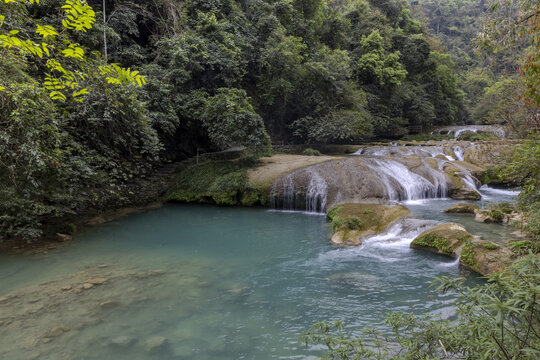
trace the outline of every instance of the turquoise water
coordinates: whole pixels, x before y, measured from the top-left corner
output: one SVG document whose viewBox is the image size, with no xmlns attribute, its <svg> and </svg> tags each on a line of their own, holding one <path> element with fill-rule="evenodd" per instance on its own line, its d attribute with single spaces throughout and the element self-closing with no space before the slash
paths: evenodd
<svg viewBox="0 0 540 360">
<path fill-rule="evenodd" d="M 87 320 L 82 309 L 66 309 L 52 315 L 47 322 L 31 316 L 24 321 L 31 327 L 42 327 L 44 332 L 55 324 L 68 324 L 71 330 L 61 337 L 45 344 L 40 343 L 31 351 L 40 351 L 39 358 L 108 359 L 285 359 L 303 358 L 319 354 L 318 349 L 304 349 L 299 342 L 299 336 L 315 322 L 325 319 L 343 319 L 350 331 L 357 332 L 369 326 L 380 326 L 387 311 L 430 312 L 447 316 L 451 314 L 451 296 L 436 296 L 429 287 L 433 277 L 445 275 L 458 276 L 461 270 L 454 261 L 409 249 L 408 243 L 420 230 L 411 225 L 411 232 L 401 229 L 367 242 L 363 247 L 352 249 L 335 249 L 329 243 L 329 227 L 324 216 L 274 212 L 258 209 L 218 208 L 199 206 L 168 206 L 154 211 L 134 215 L 80 233 L 70 246 L 36 258 L 2 257 L 0 265 L 1 295 L 99 266 L 113 270 L 111 276 L 125 273 L 124 268 L 139 271 L 158 269 L 165 271 L 152 289 L 142 288 L 143 302 L 130 302 L 131 294 L 124 292 L 128 285 L 119 280 L 101 287 L 98 299 L 84 298 L 87 302 L 107 300 L 109 296 L 126 305 L 112 309 L 105 314 L 89 315 L 89 324 L 79 329 L 73 323 Z M 4 327 L 2 349 L 8 349 L 18 336 Z M 147 341 L 156 335 L 168 341 L 156 350 L 148 351 Z M 19 346 L 3 353 L 3 358 L 22 358 Z M 115 345 L 119 338 L 130 339 L 128 348 Z M 99 290 L 86 290 L 81 297 Z M 136 287 L 138 280 L 126 280 Z M 115 293 L 115 283 L 123 290 Z"/>
<path fill-rule="evenodd" d="M 327 319 L 342 319 L 349 332 L 358 334 L 367 327 L 382 327 L 385 314 L 391 311 L 426 313 L 444 317 L 452 316 L 452 294 L 436 295 L 430 285 L 434 277 L 466 274 L 456 261 L 409 248 L 410 241 L 422 231 L 442 221 L 469 221 L 466 225 L 486 234 L 509 230 L 498 225 L 475 224 L 458 215 L 446 215 L 439 211 L 455 202 L 448 200 L 431 200 L 408 204 L 414 217 L 367 241 L 359 248 L 337 249 L 329 244 L 330 228 L 325 216 L 251 209 L 177 205 L 133 215 L 83 231 L 67 246 L 42 255 L 24 257 L 1 255 L 0 260 L 0 359 L 305 359 L 321 355 L 320 347 L 304 348 L 299 341 L 300 334 L 316 322 Z M 93 277 L 105 277 L 106 283 L 82 290 L 81 285 Z M 64 327 L 59 336 L 53 332 L 55 326 Z M 507 200 L 502 194 L 495 198 Z"/>
</svg>

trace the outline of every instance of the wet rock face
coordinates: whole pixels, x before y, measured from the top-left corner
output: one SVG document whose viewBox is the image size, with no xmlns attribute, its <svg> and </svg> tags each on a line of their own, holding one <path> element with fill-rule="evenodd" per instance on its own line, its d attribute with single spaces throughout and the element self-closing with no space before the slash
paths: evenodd
<svg viewBox="0 0 540 360">
<path fill-rule="evenodd" d="M 447 190 L 450 182 L 444 172 L 433 168 L 430 164 L 417 157 L 405 158 L 390 158 L 350 157 L 352 158 L 329 161 L 321 164 L 298 170 L 277 179 L 273 182 L 270 192 L 270 203 L 273 208 L 302 210 L 314 212 L 323 212 L 339 203 L 352 202 L 361 202 L 366 199 L 373 199 L 404 200 L 443 197 L 447 195 Z"/>
<path fill-rule="evenodd" d="M 475 190 L 463 187 L 451 190 L 449 195 L 452 199 L 459 200 L 481 200 L 481 195 Z"/>
<path fill-rule="evenodd" d="M 410 246 L 411 248 L 416 249 L 425 250 L 454 258 L 459 257 L 459 248 L 474 237 L 462 226 L 455 223 L 449 223 L 447 224 L 443 224 L 424 232 L 414 239 Z"/>
<path fill-rule="evenodd" d="M 480 183 L 476 178 L 482 176 L 483 168 L 457 160 L 448 153 L 456 154 L 449 148 L 424 146 L 400 147 L 387 146 L 360 149 L 358 155 L 329 161 L 297 170 L 276 179 L 271 185 L 269 197 L 270 206 L 277 209 L 300 210 L 311 212 L 324 212 L 339 203 L 360 202 L 366 199 L 381 199 L 397 201 L 434 198 L 450 196 L 455 199 L 470 200 L 478 200 L 482 197 L 476 190 Z"/>
</svg>

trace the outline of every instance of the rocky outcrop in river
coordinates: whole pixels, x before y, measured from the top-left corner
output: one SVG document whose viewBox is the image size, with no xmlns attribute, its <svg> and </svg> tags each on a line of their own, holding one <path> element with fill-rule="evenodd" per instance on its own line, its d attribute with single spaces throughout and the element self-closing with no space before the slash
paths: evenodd
<svg viewBox="0 0 540 360">
<path fill-rule="evenodd" d="M 270 189 L 270 206 L 277 209 L 293 209 L 314 212 L 322 212 L 338 204 L 348 202 L 362 202 L 366 199 L 380 199 L 397 201 L 434 198 L 450 196 L 459 199 L 479 200 L 480 196 L 475 188 L 479 182 L 474 176 L 483 170 L 471 164 L 433 157 L 407 156 L 390 156 L 360 155 L 328 161 L 294 171 L 276 179 Z M 429 156 L 434 153 L 426 152 Z"/>
</svg>

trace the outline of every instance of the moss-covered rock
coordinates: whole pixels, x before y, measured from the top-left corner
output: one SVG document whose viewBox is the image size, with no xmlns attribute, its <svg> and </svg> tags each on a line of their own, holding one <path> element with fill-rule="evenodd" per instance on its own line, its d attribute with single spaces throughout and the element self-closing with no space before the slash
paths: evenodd
<svg viewBox="0 0 540 360">
<path fill-rule="evenodd" d="M 208 203 L 220 205 L 238 205 L 251 206 L 263 204 L 266 195 L 250 183 L 247 170 L 256 165 L 255 161 L 243 159 L 231 161 L 212 161 L 190 166 L 182 170 L 177 176 L 171 191 L 166 195 L 166 200 L 170 202 L 187 202 Z"/>
<path fill-rule="evenodd" d="M 302 153 L 302 155 L 307 156 L 322 156 L 322 153 L 320 151 L 310 148 L 306 148 Z"/>
<path fill-rule="evenodd" d="M 424 232 L 414 239 L 410 246 L 411 248 L 425 250 L 455 258 L 458 256 L 457 251 L 463 244 L 472 238 L 472 235 L 467 232 L 465 228 L 458 224 L 454 223 L 447 223 L 428 230 Z"/>
<path fill-rule="evenodd" d="M 464 266 L 482 275 L 486 275 L 501 271 L 508 266 L 512 264 L 515 259 L 514 254 L 509 249 L 492 243 L 487 241 L 468 241 L 461 250 L 460 259 L 460 263 Z"/>
<path fill-rule="evenodd" d="M 522 142 L 519 140 L 510 140 L 506 139 L 506 140 L 493 141 L 475 144 L 475 146 L 467 147 L 464 152 L 464 160 L 469 163 L 471 163 L 484 168 L 491 166 L 492 167 L 496 166 L 502 163 L 506 157 L 512 154 L 515 149 Z"/>
<path fill-rule="evenodd" d="M 327 216 L 332 220 L 332 225 L 334 233 L 331 240 L 334 245 L 341 246 L 357 246 L 362 244 L 363 239 L 382 232 L 395 222 L 409 214 L 409 210 L 405 207 L 401 205 L 388 206 L 384 205 L 364 203 L 346 203 L 334 207 L 327 212 Z"/>
<path fill-rule="evenodd" d="M 479 222 L 488 223 L 501 223 L 505 222 L 505 214 L 501 211 L 497 209 L 487 210 L 477 209 L 475 212 L 475 221 Z"/>
<path fill-rule="evenodd" d="M 443 212 L 448 213 L 454 213 L 471 214 L 475 214 L 475 211 L 480 209 L 478 205 L 474 204 L 464 203 L 459 203 L 461 204 L 456 204 L 444 210 Z"/>
</svg>

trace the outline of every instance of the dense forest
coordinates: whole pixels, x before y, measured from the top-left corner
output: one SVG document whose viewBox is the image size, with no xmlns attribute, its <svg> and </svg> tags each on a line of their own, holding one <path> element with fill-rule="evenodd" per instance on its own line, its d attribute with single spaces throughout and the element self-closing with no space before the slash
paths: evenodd
<svg viewBox="0 0 540 360">
<path fill-rule="evenodd" d="M 162 161 L 186 158 L 196 153 L 222 149 L 235 145 L 244 145 L 257 151 L 268 151 L 271 143 L 348 142 L 380 137 L 393 138 L 406 134 L 409 127 L 462 123 L 467 121 L 455 66 L 451 58 L 433 45 L 434 41 L 412 16 L 406 2 L 353 0 L 347 1 L 171 1 L 161 0 L 150 2 L 104 1 L 75 1 L 43 0 L 39 1 L 3 1 L 0 5 L 2 54 L 0 68 L 2 138 L 0 144 L 1 182 L 8 185 L 1 190 L 2 233 L 33 237 L 40 235 L 39 222 L 68 213 L 82 206 L 100 206 L 105 194 L 94 190 L 107 188 L 106 195 L 113 196 L 117 186 L 146 173 Z"/>
<path fill-rule="evenodd" d="M 490 56 L 503 59 L 490 67 L 490 58 L 479 58 L 470 45 L 476 32 L 484 25 L 482 15 L 488 5 L 483 1 L 415 1 L 319 0 L 211 0 L 138 2 L 121 0 L 93 1 L 71 0 L 5 0 L 0 3 L 0 73 L 0 180 L 4 185 L 0 191 L 1 233 L 33 238 L 40 235 L 41 223 L 82 208 L 103 206 L 107 199 L 118 195 L 121 185 L 147 174 L 165 161 L 178 161 L 196 154 L 241 145 L 264 154 L 272 144 L 357 142 L 377 138 L 394 139 L 432 126 L 494 121 L 508 123 L 521 135 L 526 133 L 529 118 L 537 122 L 537 102 L 521 99 L 516 94 L 525 92 L 519 74 L 509 73 L 521 54 L 507 59 L 508 48 Z"/>
<path fill-rule="evenodd" d="M 468 123 L 503 123 L 511 127 L 514 132 L 522 136 L 527 134 L 524 118 L 538 125 L 537 108 L 519 97 L 525 92 L 522 79 L 526 67 L 522 59 L 536 52 L 534 46 L 531 49 L 527 31 L 520 27 L 521 35 L 511 27 L 516 20 L 516 13 L 530 13 L 535 5 L 534 1 L 517 2 L 519 1 L 503 2 L 503 6 L 494 8 L 498 2 L 480 0 L 410 0 L 413 17 L 418 20 L 437 41 L 435 48 L 450 54 L 458 70 L 458 85 L 465 95 L 463 101 Z M 498 41 L 495 44 L 486 38 L 486 33 L 495 34 Z"/>
</svg>

